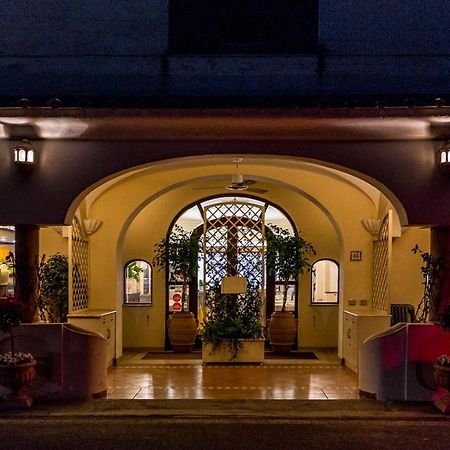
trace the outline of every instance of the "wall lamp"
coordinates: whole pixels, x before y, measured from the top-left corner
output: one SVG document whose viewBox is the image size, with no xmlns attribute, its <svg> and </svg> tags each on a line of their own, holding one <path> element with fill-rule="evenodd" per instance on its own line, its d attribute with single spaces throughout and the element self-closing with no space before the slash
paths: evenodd
<svg viewBox="0 0 450 450">
<path fill-rule="evenodd" d="M 450 173 L 450 140 L 446 140 L 441 146 L 438 151 L 439 165 L 441 170 L 446 173 Z"/>
<path fill-rule="evenodd" d="M 35 147 L 27 140 L 29 139 L 23 139 L 21 143 L 16 146 L 13 151 L 13 157 L 15 165 L 20 168 L 26 170 L 31 170 L 35 167 L 37 160 L 37 155 Z"/>
</svg>

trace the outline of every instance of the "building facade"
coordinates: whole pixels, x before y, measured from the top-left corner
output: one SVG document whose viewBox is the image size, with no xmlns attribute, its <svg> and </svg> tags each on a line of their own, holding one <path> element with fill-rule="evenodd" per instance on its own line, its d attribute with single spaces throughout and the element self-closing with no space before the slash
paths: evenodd
<svg viewBox="0 0 450 450">
<path fill-rule="evenodd" d="M 77 238 L 85 261 L 86 278 L 72 274 L 72 309 L 115 309 L 117 333 L 116 356 L 120 356 L 124 347 L 164 347 L 168 299 L 166 274 L 153 269 L 152 305 L 125 306 L 124 265 L 133 260 L 153 261 L 155 243 L 160 242 L 183 211 L 194 203 L 226 194 L 236 158 L 242 158 L 241 172 L 259 191 L 250 196 L 279 207 L 317 248 L 316 259 L 331 259 L 339 263 L 339 302 L 334 305 L 311 305 L 311 274 L 305 274 L 299 281 L 298 313 L 299 319 L 298 341 L 300 346 L 336 347 L 342 357 L 344 309 L 369 309 L 374 306 L 374 245 L 379 223 L 392 211 L 388 299 L 380 307 L 387 311 L 391 303 L 410 303 L 418 307 L 422 292 L 419 258 L 409 250 L 417 243 L 423 249 L 444 255 L 449 246 L 450 204 L 449 178 L 441 169 L 438 151 L 449 137 L 450 49 L 445 26 L 450 12 L 443 1 L 374 2 L 288 1 L 267 2 L 261 9 L 256 1 L 185 2 L 156 0 L 131 2 L 28 2 L 6 1 L 0 27 L 4 44 L 0 58 L 0 144 L 1 224 L 18 226 L 17 247 L 34 240 L 20 259 L 32 259 L 35 254 L 62 252 L 73 258 Z M 36 149 L 34 169 L 24 171 L 13 162 L 13 149 L 27 138 Z M 448 285 L 444 282 L 442 298 L 448 298 Z"/>
</svg>

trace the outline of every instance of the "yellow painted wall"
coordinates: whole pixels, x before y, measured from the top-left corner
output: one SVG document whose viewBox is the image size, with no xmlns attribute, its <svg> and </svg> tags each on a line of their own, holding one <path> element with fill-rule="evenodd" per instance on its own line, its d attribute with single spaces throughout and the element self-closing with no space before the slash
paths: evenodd
<svg viewBox="0 0 450 450">
<path fill-rule="evenodd" d="M 138 215 L 128 230 L 124 243 L 124 262 L 137 257 L 152 261 L 154 244 L 164 236 L 163 231 L 167 230 L 173 218 L 182 209 L 181 192 L 168 194 L 149 205 Z M 163 272 L 154 271 L 153 306 L 148 308 L 136 307 L 125 307 L 123 326 L 124 347 L 162 347 L 164 343 L 165 285 L 165 277 Z M 298 226 L 301 230 L 304 237 L 314 243 L 318 253 L 317 258 L 326 256 L 339 259 L 339 244 L 335 231 L 323 212 L 308 200 L 298 194 L 292 194 L 292 200 L 281 205 L 295 219 L 300 219 Z M 310 274 L 306 273 L 300 282 L 300 333 L 299 338 L 302 346 L 337 346 L 337 331 L 338 307 L 326 308 L 328 320 L 321 325 L 314 328 L 311 324 L 310 289 Z M 317 317 L 322 317 L 322 312 L 316 312 Z M 135 324 L 139 324 L 139 331 L 135 330 Z M 286 192 L 279 196 L 286 198 Z M 169 209 L 168 205 L 172 205 L 173 209 Z M 165 209 L 163 214 L 161 208 Z"/>
<path fill-rule="evenodd" d="M 45 255 L 47 258 L 52 255 L 58 253 L 62 254 L 67 256 L 68 252 L 68 239 L 63 237 L 52 228 L 50 227 L 40 228 L 39 238 L 40 256 Z"/>
<path fill-rule="evenodd" d="M 423 292 L 422 277 L 421 272 L 422 260 L 419 254 L 414 254 L 411 250 L 417 243 L 422 250 L 429 251 L 430 245 L 430 234 L 429 229 L 423 229 L 416 227 L 409 227 L 404 232 L 401 238 L 395 238 L 393 241 L 392 276 L 391 281 L 391 303 L 401 303 L 412 304 L 416 309 L 422 298 Z"/>
<path fill-rule="evenodd" d="M 330 197 L 336 208 L 336 215 L 345 237 L 346 248 L 354 250 L 362 250 L 364 256 L 363 261 L 349 264 L 345 259 L 342 263 L 343 269 L 347 272 L 349 281 L 341 294 L 344 302 L 349 298 L 370 299 L 371 275 L 368 271 L 371 267 L 370 255 L 371 247 L 371 237 L 360 225 L 360 218 L 374 214 L 374 207 L 367 197 L 363 196 L 348 185 L 344 185 L 339 192 L 323 183 L 323 195 Z M 136 218 L 128 230 L 124 243 L 123 262 L 135 258 L 141 258 L 151 261 L 153 257 L 153 246 L 164 234 L 175 215 L 185 206 L 190 203 L 189 193 L 180 189 L 165 195 L 147 206 Z M 265 196 L 284 209 L 290 215 L 305 238 L 314 244 L 317 254 L 311 261 L 327 257 L 340 261 L 340 243 L 335 229 L 323 210 L 298 193 L 289 192 L 284 188 L 273 189 Z M 153 306 L 148 308 L 127 307 L 123 322 L 123 347 L 162 347 L 164 343 L 165 278 L 163 272 L 155 272 L 154 278 Z M 311 281 L 309 271 L 300 279 L 299 318 L 299 331 L 298 342 L 301 347 L 338 347 L 338 326 L 339 306 L 310 306 Z M 135 324 L 139 324 L 139 331 L 134 330 Z"/>
<path fill-rule="evenodd" d="M 175 215 L 182 207 L 183 201 L 182 192 L 172 192 L 156 200 L 146 207 L 136 218 L 131 225 L 125 237 L 123 249 L 123 261 L 141 258 L 151 263 L 153 267 L 152 298 L 153 302 L 151 307 L 124 307 L 123 328 L 123 347 L 147 347 L 160 348 L 164 347 L 165 331 L 165 304 L 166 300 L 165 281 L 165 273 L 153 265 L 154 247 L 165 235 Z"/>
</svg>

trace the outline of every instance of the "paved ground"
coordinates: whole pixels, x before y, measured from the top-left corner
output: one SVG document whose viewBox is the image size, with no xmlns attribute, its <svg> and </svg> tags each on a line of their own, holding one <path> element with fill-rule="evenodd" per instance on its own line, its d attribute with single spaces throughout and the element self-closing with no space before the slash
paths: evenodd
<svg viewBox="0 0 450 450">
<path fill-rule="evenodd" d="M 443 415 L 430 404 L 416 403 L 384 403 L 371 400 L 303 401 L 284 401 L 247 400 L 241 401 L 217 400 L 174 400 L 170 401 L 126 400 L 98 400 L 92 402 L 65 404 L 35 404 L 31 410 L 18 412 L 4 411 L 0 412 L 0 449 L 20 450 L 25 449 L 203 449 L 365 449 L 444 449 L 450 448 L 450 419 Z"/>
<path fill-rule="evenodd" d="M 166 362 L 162 364 L 146 364 L 128 365 L 122 364 L 108 371 L 108 399 L 128 399 L 167 400 L 180 399 L 261 400 L 265 399 L 288 400 L 332 400 L 359 399 L 358 380 L 356 374 L 339 364 L 325 364 L 318 361 L 314 364 L 304 362 L 300 364 L 284 363 L 279 360 L 255 366 L 241 365 L 202 365 L 200 359 L 197 364 L 190 361 L 173 364 Z"/>
</svg>

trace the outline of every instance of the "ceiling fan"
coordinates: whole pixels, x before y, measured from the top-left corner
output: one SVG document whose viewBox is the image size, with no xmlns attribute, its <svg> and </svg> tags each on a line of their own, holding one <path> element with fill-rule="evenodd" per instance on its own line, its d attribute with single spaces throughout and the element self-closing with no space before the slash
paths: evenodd
<svg viewBox="0 0 450 450">
<path fill-rule="evenodd" d="M 267 190 L 254 187 L 252 187 L 257 181 L 249 179 L 244 179 L 243 175 L 239 171 L 239 166 L 243 159 L 244 158 L 236 158 L 232 160 L 235 164 L 236 171 L 232 175 L 230 184 L 226 186 L 226 189 L 232 191 L 245 191 L 258 193 L 262 194 L 267 192 Z M 198 190 L 207 189 L 223 189 L 223 187 L 214 186 L 216 187 L 205 187 L 193 188 Z"/>
</svg>

